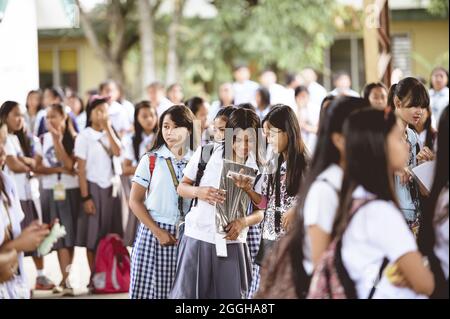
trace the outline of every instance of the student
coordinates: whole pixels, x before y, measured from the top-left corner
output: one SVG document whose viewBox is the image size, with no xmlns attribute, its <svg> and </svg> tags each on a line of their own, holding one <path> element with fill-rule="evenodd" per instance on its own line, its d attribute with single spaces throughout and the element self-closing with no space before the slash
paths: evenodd
<svg viewBox="0 0 450 319">
<path fill-rule="evenodd" d="M 76 246 L 86 247 L 89 266 L 92 274 L 94 270 L 95 257 L 97 245 L 102 238 L 110 233 L 122 234 L 120 200 L 117 196 L 117 192 L 120 185 L 115 177 L 115 170 L 113 162 L 113 156 L 119 157 L 121 153 L 121 144 L 111 124 L 108 113 L 108 97 L 94 96 L 87 108 L 87 126 L 76 138 L 74 151 L 77 161 L 79 184 L 84 212 L 78 217 Z"/>
<path fill-rule="evenodd" d="M 372 109 L 367 109 L 350 115 L 344 126 L 345 150 L 345 170 L 338 209 L 332 233 L 332 238 L 342 238 L 340 251 L 344 268 L 354 284 L 356 298 L 363 299 L 369 298 L 382 299 L 422 298 L 432 294 L 434 287 L 433 275 L 425 265 L 419 252 L 414 237 L 401 213 L 393 188 L 392 176 L 395 171 L 401 169 L 409 156 L 407 147 L 403 141 L 404 127 L 398 125 L 395 115 Z M 402 274 L 405 283 L 396 281 L 389 270 L 396 266 L 398 272 Z M 383 273 L 380 281 L 375 282 L 379 273 Z M 370 295 L 373 287 L 377 288 L 371 297 Z M 383 265 L 389 267 L 383 272 Z"/>
<path fill-rule="evenodd" d="M 184 97 L 183 90 L 182 86 L 178 83 L 174 83 L 167 88 L 167 97 L 172 103 L 176 105 L 183 104 L 183 99 Z"/>
<path fill-rule="evenodd" d="M 441 114 L 439 126 L 439 134 L 437 138 L 437 149 L 435 175 L 430 195 L 427 204 L 427 209 L 422 216 L 421 227 L 423 228 L 419 234 L 418 242 L 421 253 L 427 257 L 430 263 L 430 267 L 434 275 L 435 281 L 435 289 L 431 298 L 449 298 L 449 167 L 449 151 L 448 147 L 449 131 L 449 107 L 447 106 Z"/>
<path fill-rule="evenodd" d="M 67 103 L 76 119 L 77 126 L 80 131 L 84 129 L 86 126 L 86 114 L 84 105 L 83 101 L 79 95 L 73 94 L 67 98 Z"/>
<path fill-rule="evenodd" d="M 24 130 L 24 123 L 18 102 L 7 101 L 0 107 L 0 120 L 1 124 L 6 124 L 8 131 L 5 148 L 6 158 L 6 163 L 5 172 L 10 175 L 15 184 L 21 207 L 24 213 L 24 217 L 21 223 L 22 228 L 25 228 L 39 219 L 37 209 L 33 200 L 30 181 L 36 165 L 33 152 L 32 145 L 35 142 L 28 136 Z M 44 274 L 44 261 L 43 257 L 37 257 L 37 251 L 29 254 L 33 259 L 36 266 L 38 275 L 36 279 L 35 290 L 50 290 L 54 288 L 54 284 Z"/>
<path fill-rule="evenodd" d="M 256 102 L 256 110 L 255 108 L 256 113 L 260 119 L 262 121 L 271 109 L 270 104 L 270 95 L 269 90 L 263 87 L 259 87 L 256 92 L 255 98 Z"/>
<path fill-rule="evenodd" d="M 28 132 L 34 132 L 36 124 L 38 125 L 43 117 L 45 117 L 45 112 L 43 108 L 42 99 L 42 94 L 40 90 L 33 90 L 28 93 L 26 101 L 26 111 L 24 115 L 26 125 Z"/>
<path fill-rule="evenodd" d="M 310 103 L 310 95 L 308 89 L 304 86 L 299 86 L 295 89 L 294 93 L 296 105 L 296 110 L 297 116 L 302 133 L 302 137 L 309 152 L 314 152 L 315 147 L 317 139 L 317 127 L 319 120 L 320 113 L 315 111 L 319 109 L 314 109 Z"/>
<path fill-rule="evenodd" d="M 437 136 L 437 131 L 433 128 L 432 124 L 432 120 L 431 107 L 429 106 L 423 110 L 423 114 L 419 121 L 416 125 L 407 125 L 417 133 L 421 149 L 426 147 L 430 150 L 434 150 L 434 143 Z M 419 156 L 418 161 L 420 163 L 422 159 Z"/>
<path fill-rule="evenodd" d="M 154 82 L 147 86 L 147 90 L 148 98 L 151 104 L 151 106 L 155 108 L 159 117 L 169 108 L 173 105 L 174 105 L 170 100 L 165 97 L 164 86 L 159 82 Z"/>
<path fill-rule="evenodd" d="M 317 114 L 320 113 L 321 107 L 323 100 L 327 97 L 327 92 L 325 88 L 317 82 L 318 77 L 315 71 L 311 68 L 307 68 L 302 70 L 300 74 L 304 81 L 304 85 L 307 87 L 310 97 L 310 103 L 312 111 Z"/>
<path fill-rule="evenodd" d="M 332 103 L 325 113 L 318 137 L 318 147 L 311 161 L 311 166 L 304 184 L 298 210 L 302 217 L 303 225 L 300 225 L 301 229 L 297 229 L 298 232 L 304 232 L 306 238 L 294 240 L 298 242 L 290 244 L 291 257 L 295 257 L 302 248 L 304 257 L 303 265 L 307 274 L 311 275 L 321 256 L 330 243 L 334 218 L 338 205 L 345 163 L 345 141 L 342 131 L 344 122 L 351 113 L 369 106 L 368 102 L 360 98 L 346 97 L 340 97 Z M 303 248 L 300 247 L 303 242 Z"/>
<path fill-rule="evenodd" d="M 62 104 L 66 101 L 66 97 L 64 91 L 59 87 L 49 87 L 44 90 L 43 99 L 43 104 L 45 108 L 39 123 L 37 121 L 34 128 L 36 130 L 33 132 L 35 136 L 39 137 L 43 134 L 47 132 L 45 115 L 48 106 L 55 104 Z M 65 111 L 69 116 L 72 122 L 72 124 L 76 132 L 80 131 L 79 130 L 76 122 L 76 118 L 69 106 L 65 106 Z"/>
<path fill-rule="evenodd" d="M 199 97 L 194 97 L 186 101 L 186 106 L 191 110 L 194 115 L 196 120 L 194 124 L 194 135 L 201 135 L 202 146 L 209 138 L 207 131 L 208 127 L 207 118 L 208 114 L 208 110 L 203 99 Z"/>
<path fill-rule="evenodd" d="M 297 194 L 307 166 L 307 156 L 303 142 L 300 135 L 300 128 L 295 113 L 289 106 L 282 105 L 270 112 L 265 120 L 268 124 L 268 142 L 271 146 L 274 153 L 278 156 L 272 173 L 265 176 L 263 183 L 263 193 L 267 201 L 267 205 L 262 226 L 262 243 L 268 250 L 273 244 L 273 243 L 283 236 L 292 224 L 292 216 L 286 214 L 286 212 L 297 204 Z"/>
<path fill-rule="evenodd" d="M 351 89 L 352 82 L 347 72 L 341 71 L 334 75 L 334 80 L 333 80 L 335 88 L 334 90 L 329 93 L 332 95 L 337 96 L 342 95 L 346 96 L 359 97 L 360 95 L 355 91 Z"/>
<path fill-rule="evenodd" d="M 125 190 L 125 194 L 128 204 L 131 187 L 131 180 L 129 177 L 134 175 L 138 164 L 143 155 L 148 152 L 152 148 L 158 129 L 158 117 L 155 108 L 152 107 L 148 101 L 141 101 L 136 106 L 134 122 L 134 133 L 125 137 L 123 141 L 124 149 L 122 168 L 123 175 L 122 184 Z M 125 232 L 124 241 L 127 246 L 132 246 L 136 235 L 137 228 L 139 225 L 136 216 L 130 211 L 129 211 L 127 224 Z"/>
<path fill-rule="evenodd" d="M 212 123 L 214 120 L 218 111 L 223 108 L 225 108 L 231 105 L 234 105 L 233 85 L 230 83 L 224 83 L 220 85 L 218 95 L 218 100 L 212 102 L 208 110 L 208 123 Z"/>
<path fill-rule="evenodd" d="M 290 105 L 293 97 L 289 96 L 289 91 L 281 85 L 277 83 L 277 75 L 273 71 L 268 69 L 263 71 L 260 76 L 260 82 L 262 86 L 269 90 L 270 94 L 270 105 L 280 104 L 284 104 L 288 105 L 295 110 L 295 105 Z"/>
<path fill-rule="evenodd" d="M 107 80 L 99 85 L 99 89 L 100 95 L 105 97 L 109 97 L 108 104 L 108 113 L 113 129 L 118 133 L 120 137 L 129 132 L 131 132 L 132 126 L 132 121 L 130 121 L 130 116 L 125 107 L 119 102 L 120 100 L 121 93 L 119 85 L 113 80 Z"/>
<path fill-rule="evenodd" d="M 384 84 L 380 82 L 373 83 L 367 84 L 364 88 L 363 93 L 363 97 L 370 105 L 376 109 L 384 111 L 388 106 L 388 90 Z"/>
<path fill-rule="evenodd" d="M 78 217 L 81 212 L 81 199 L 78 178 L 74 170 L 75 158 L 73 153 L 76 133 L 73 128 L 71 123 L 61 104 L 55 104 L 48 107 L 46 118 L 49 132 L 45 133 L 41 138 L 40 147 L 37 147 L 38 153 L 36 157 L 36 173 L 41 174 L 42 189 L 40 195 L 42 209 L 48 213 L 50 221 L 58 220 L 61 225 L 65 227 L 66 235 L 57 242 L 53 247 L 58 253 L 58 258 L 62 276 L 61 283 L 55 288 L 54 292 L 62 292 L 66 295 L 73 295 L 73 290 L 68 279 L 69 275 L 69 268 L 73 260 L 76 235 L 76 226 Z"/>
<path fill-rule="evenodd" d="M 432 71 L 431 78 L 431 89 L 429 90 L 430 98 L 430 105 L 432 110 L 433 118 L 433 127 L 437 129 L 437 123 L 439 123 L 439 119 L 443 111 L 449 102 L 449 76 L 448 72 L 445 68 L 441 67 L 437 67 Z"/>
<path fill-rule="evenodd" d="M 198 166 L 202 155 L 202 148 L 198 148 L 184 170 L 185 175 L 178 188 L 178 193 L 185 198 L 197 198 L 198 202 L 192 208 L 186 217 L 185 232 L 179 245 L 179 255 L 176 275 L 170 298 L 175 299 L 241 299 L 246 298 L 251 282 L 251 262 L 246 241 L 248 226 L 258 224 L 262 218 L 261 214 L 254 214 L 232 221 L 225 229 L 227 233 L 226 240 L 227 257 L 217 257 L 216 248 L 215 203 L 224 203 L 225 197 L 223 192 L 218 189 L 222 172 L 224 156 L 229 156 L 231 160 L 257 169 L 258 158 L 256 148 L 258 144 L 256 133 L 260 124 L 259 118 L 252 110 L 238 109 L 231 114 L 227 124 L 227 129 L 232 129 L 234 134 L 230 145 L 226 143 L 220 145 L 216 145 L 197 185 Z M 239 184 L 252 200 L 256 199 L 251 182 Z"/>
<path fill-rule="evenodd" d="M 10 266 L 0 273 L 0 299 L 13 299 L 30 298 L 30 292 L 23 264 L 24 252 L 34 252 L 44 239 L 49 233 L 48 225 L 42 225 L 37 222 L 33 222 L 25 228 L 21 228 L 21 222 L 24 216 L 14 181 L 6 174 L 0 170 L 0 194 L 1 198 L 0 205 L 0 270 L 3 257 L 9 258 L 7 265 Z M 3 167 L 6 159 L 5 146 L 7 131 L 6 125 L 2 125 L 0 132 L 0 166 Z"/>
<path fill-rule="evenodd" d="M 432 160 L 434 156 L 431 150 L 425 147 L 421 150 L 419 141 L 416 133 L 407 126 L 410 125 L 417 125 L 423 115 L 424 110 L 428 107 L 430 102 L 428 93 L 425 87 L 415 78 L 408 77 L 393 85 L 390 90 L 389 95 L 389 105 L 395 112 L 399 120 L 399 125 L 404 129 L 404 139 L 409 147 L 409 157 L 403 170 L 396 172 L 395 181 L 395 188 L 400 207 L 411 228 L 417 233 L 419 229 L 419 219 L 421 212 L 420 191 L 418 185 L 411 177 L 409 170 L 418 164 L 418 158 L 425 160 Z"/>
<path fill-rule="evenodd" d="M 136 299 L 166 299 L 171 289 L 175 273 L 177 261 L 177 229 L 185 214 L 189 210 L 190 200 L 184 200 L 176 193 L 176 188 L 183 175 L 183 170 L 192 154 L 194 116 L 190 110 L 183 105 L 176 105 L 171 107 L 161 115 L 156 141 L 150 152 L 143 156 L 139 163 L 134 177 L 130 195 L 130 206 L 140 223 L 133 249 L 129 298 Z"/>
<path fill-rule="evenodd" d="M 251 76 L 250 69 L 244 65 L 240 65 L 235 68 L 233 73 L 235 81 L 232 85 L 233 88 L 234 104 L 251 103 L 255 103 L 255 97 L 256 91 L 259 87 L 258 83 L 254 82 L 255 81 L 250 80 Z"/>
<path fill-rule="evenodd" d="M 233 105 L 229 107 L 220 109 L 217 113 L 213 122 L 213 128 L 214 142 L 218 143 L 222 143 L 225 139 L 225 135 L 226 125 L 228 120 L 231 115 L 236 109 Z"/>
</svg>

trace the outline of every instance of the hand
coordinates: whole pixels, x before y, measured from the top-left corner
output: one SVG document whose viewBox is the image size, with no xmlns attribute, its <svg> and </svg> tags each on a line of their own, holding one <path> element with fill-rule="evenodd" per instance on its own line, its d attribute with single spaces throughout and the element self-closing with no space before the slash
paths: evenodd
<svg viewBox="0 0 450 319">
<path fill-rule="evenodd" d="M 244 218 L 234 220 L 225 227 L 225 231 L 227 232 L 227 237 L 226 235 L 225 239 L 230 240 L 236 240 L 241 232 L 241 231 L 247 227 L 247 225 Z"/>
<path fill-rule="evenodd" d="M 225 192 L 224 190 L 220 190 L 213 187 L 198 187 L 197 195 L 195 196 L 199 199 L 209 203 L 209 204 L 214 205 L 217 203 L 223 203 L 225 200 Z"/>
<path fill-rule="evenodd" d="M 434 160 L 435 156 L 434 154 L 429 148 L 425 146 L 419 153 L 417 156 L 418 163 L 420 164 L 427 161 L 431 161 Z"/>
<path fill-rule="evenodd" d="M 0 284 L 12 279 L 17 270 L 18 266 L 18 262 L 17 251 L 13 249 L 6 251 L 0 252 Z"/>
<path fill-rule="evenodd" d="M 160 245 L 164 247 L 171 246 L 175 245 L 177 242 L 176 238 L 170 233 L 166 230 L 160 228 L 156 233 L 155 231 L 155 236 L 157 239 Z"/>
<path fill-rule="evenodd" d="M 44 239 L 49 234 L 50 230 L 48 229 L 48 225 L 40 224 L 37 221 L 32 223 L 24 229 L 17 239 L 17 247 L 19 251 L 27 252 L 31 252 L 36 250 Z"/>
<path fill-rule="evenodd" d="M 234 175 L 234 174 L 231 176 L 236 186 L 242 189 L 246 192 L 249 192 L 252 188 L 253 186 L 252 179 L 248 177 L 246 177 L 239 175 Z M 244 170 L 242 168 L 239 172 L 239 174 L 244 174 Z"/>
<path fill-rule="evenodd" d="M 412 176 L 410 172 L 408 167 L 405 167 L 403 170 L 399 171 L 398 170 L 395 174 L 400 177 L 400 181 L 401 185 L 405 185 L 409 183 L 412 179 Z"/>
<path fill-rule="evenodd" d="M 61 141 L 63 136 L 61 132 L 49 122 L 47 124 L 47 128 L 48 130 L 51 134 L 53 138 L 59 141 Z"/>
<path fill-rule="evenodd" d="M 83 207 L 86 214 L 90 215 L 94 215 L 96 212 L 95 204 L 91 198 L 83 203 Z"/>
<path fill-rule="evenodd" d="M 399 267 L 396 264 L 386 267 L 385 274 L 389 281 L 394 285 L 398 287 L 407 287 L 409 286 L 407 281 L 403 275 L 398 268 Z"/>
<path fill-rule="evenodd" d="M 287 231 L 289 231 L 291 229 L 294 224 L 294 223 L 296 216 L 296 212 L 295 208 L 290 208 L 286 213 L 282 215 L 281 221 L 282 223 L 282 227 Z"/>
<path fill-rule="evenodd" d="M 28 157 L 24 157 L 22 158 L 24 162 L 30 169 L 30 171 L 34 169 L 35 169 L 36 165 L 36 160 L 33 158 Z"/>
<path fill-rule="evenodd" d="M 100 126 L 105 130 L 106 130 L 111 126 L 111 122 L 107 113 L 105 113 L 104 112 L 103 117 L 100 118 Z"/>
<path fill-rule="evenodd" d="M 61 167 L 61 173 L 63 174 L 72 175 L 70 176 L 75 176 L 78 174 L 74 171 L 76 170 L 71 169 L 73 170 L 70 170 L 64 167 Z"/>
</svg>

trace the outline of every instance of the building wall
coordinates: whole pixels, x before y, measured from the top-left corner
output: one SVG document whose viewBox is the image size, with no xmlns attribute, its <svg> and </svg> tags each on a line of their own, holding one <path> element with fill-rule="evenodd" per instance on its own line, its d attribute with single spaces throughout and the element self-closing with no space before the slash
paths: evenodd
<svg viewBox="0 0 450 319">
<path fill-rule="evenodd" d="M 448 20 L 422 21 L 395 21 L 391 23 L 391 35 L 402 34 L 408 34 L 411 40 L 412 51 L 410 56 L 413 75 L 417 76 L 421 76 L 428 80 L 431 70 L 437 64 L 443 64 L 442 57 L 447 54 L 446 64 L 444 67 L 448 68 L 449 36 L 449 21 Z"/>
</svg>

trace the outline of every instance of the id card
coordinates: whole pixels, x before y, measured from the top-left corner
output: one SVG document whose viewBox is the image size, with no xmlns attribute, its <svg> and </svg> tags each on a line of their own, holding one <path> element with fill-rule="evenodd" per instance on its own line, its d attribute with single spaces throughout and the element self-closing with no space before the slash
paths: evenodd
<svg viewBox="0 0 450 319">
<path fill-rule="evenodd" d="M 227 257 L 227 244 L 223 234 L 216 233 L 215 237 L 216 255 L 219 257 Z"/>
<path fill-rule="evenodd" d="M 66 193 L 64 185 L 61 183 L 57 183 L 54 187 L 53 192 L 55 202 L 56 201 L 64 201 L 66 198 Z"/>
</svg>

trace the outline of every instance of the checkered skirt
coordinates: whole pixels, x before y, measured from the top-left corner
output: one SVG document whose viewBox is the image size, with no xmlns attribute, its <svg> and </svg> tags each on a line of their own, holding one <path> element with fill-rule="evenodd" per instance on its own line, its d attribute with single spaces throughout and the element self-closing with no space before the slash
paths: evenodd
<svg viewBox="0 0 450 319">
<path fill-rule="evenodd" d="M 260 266 L 254 262 L 259 250 L 259 248 L 261 237 L 261 228 L 259 224 L 254 226 L 250 226 L 247 236 L 247 245 L 248 245 L 252 261 L 252 281 L 250 289 L 247 296 L 248 299 L 252 299 L 255 292 L 258 290 L 260 281 Z"/>
<path fill-rule="evenodd" d="M 160 245 L 157 239 L 146 226 L 140 223 L 132 252 L 131 265 L 130 286 L 129 295 L 131 299 L 167 299 L 173 284 L 176 269 L 177 257 L 177 246 L 164 247 Z M 175 236 L 176 230 L 175 226 L 161 223 L 157 223 L 159 227 L 170 232 Z"/>
</svg>

